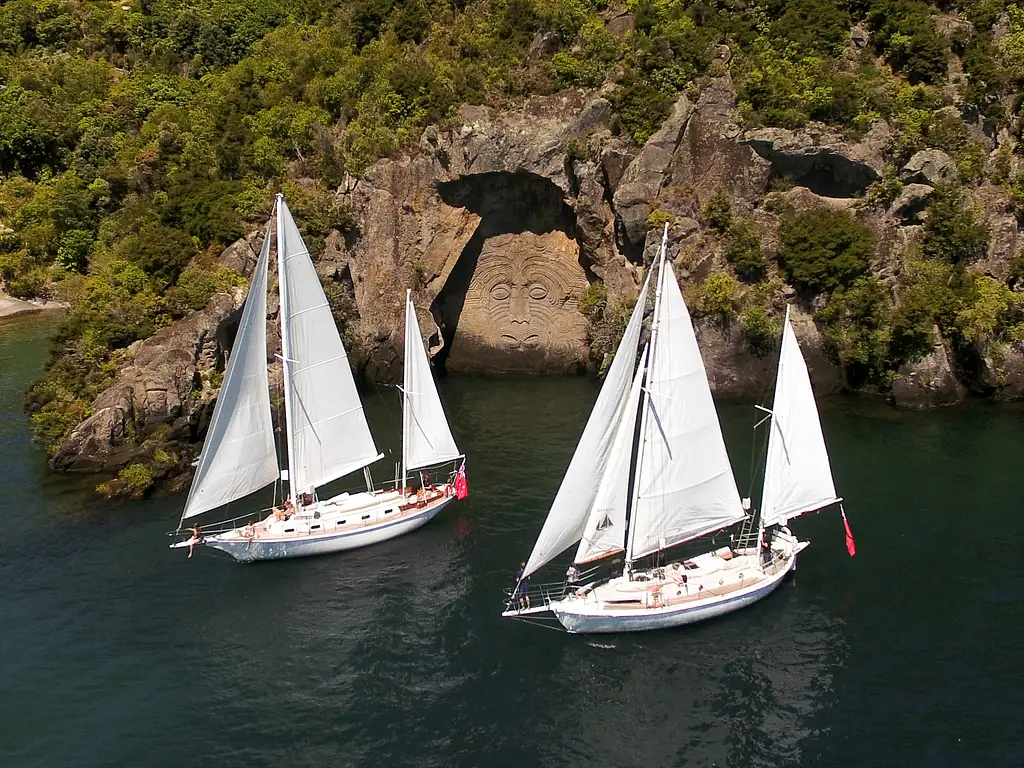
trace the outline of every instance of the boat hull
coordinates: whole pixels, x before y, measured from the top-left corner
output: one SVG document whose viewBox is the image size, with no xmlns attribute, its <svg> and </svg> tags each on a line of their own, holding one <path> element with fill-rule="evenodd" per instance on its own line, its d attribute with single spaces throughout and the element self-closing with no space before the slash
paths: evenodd
<svg viewBox="0 0 1024 768">
<path fill-rule="evenodd" d="M 699 622 L 737 611 L 762 599 L 776 590 L 786 576 L 795 568 L 796 560 L 795 555 L 784 568 L 763 582 L 732 594 L 709 598 L 692 604 L 676 607 L 645 608 L 632 611 L 579 611 L 567 601 L 552 603 L 550 609 L 567 631 L 580 634 L 633 632 L 666 629 Z"/>
<path fill-rule="evenodd" d="M 659 570 L 661 579 L 652 578 L 655 572 L 639 572 L 633 579 L 619 578 L 581 590 L 573 595 L 551 602 L 547 606 L 567 631 L 579 634 L 632 632 L 666 629 L 704 621 L 742 609 L 770 595 L 796 567 L 797 557 L 810 543 L 798 540 L 787 530 L 776 535 L 772 548 L 772 556 L 766 565 L 761 563 L 762 554 L 756 550 L 745 550 L 735 553 L 728 548 L 704 554 L 683 563 L 676 563 Z"/>
<path fill-rule="evenodd" d="M 384 520 L 363 526 L 322 533 L 296 535 L 292 537 L 257 537 L 246 539 L 237 529 L 223 534 L 204 538 L 201 543 L 209 547 L 226 553 L 239 562 L 245 563 L 329 554 L 368 546 L 392 539 L 422 527 L 437 515 L 455 497 L 449 495 L 433 501 L 418 509 L 403 513 L 401 517 L 391 520 Z"/>
</svg>

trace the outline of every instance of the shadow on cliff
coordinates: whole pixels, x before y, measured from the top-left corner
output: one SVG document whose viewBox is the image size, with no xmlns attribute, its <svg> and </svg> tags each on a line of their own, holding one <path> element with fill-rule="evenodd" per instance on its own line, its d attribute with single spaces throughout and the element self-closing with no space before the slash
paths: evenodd
<svg viewBox="0 0 1024 768">
<path fill-rule="evenodd" d="M 529 232 L 540 235 L 559 230 L 571 239 L 578 241 L 575 211 L 566 203 L 561 189 L 545 177 L 525 172 L 489 172 L 437 184 L 439 196 L 447 205 L 466 209 L 480 216 L 480 223 L 459 257 L 444 285 L 429 308 L 441 332 L 444 345 L 433 361 L 439 373 L 447 373 L 446 363 L 454 341 L 470 284 L 486 241 L 496 236 Z M 592 280 L 591 273 L 583 262 L 581 249 L 580 265 Z"/>
</svg>

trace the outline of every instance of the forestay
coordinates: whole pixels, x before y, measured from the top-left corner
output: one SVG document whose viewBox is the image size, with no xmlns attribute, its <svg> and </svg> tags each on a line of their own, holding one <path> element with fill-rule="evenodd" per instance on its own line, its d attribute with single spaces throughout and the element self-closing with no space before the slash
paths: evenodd
<svg viewBox="0 0 1024 768">
<path fill-rule="evenodd" d="M 268 385 L 266 331 L 268 265 L 271 240 L 269 226 L 251 282 L 234 345 L 229 356 L 222 385 L 183 514 L 183 520 L 213 509 L 245 496 L 276 480 L 279 470 L 276 454 Z"/>
<path fill-rule="evenodd" d="M 693 327 L 670 263 L 663 261 L 660 295 L 656 303 L 655 324 L 638 462 L 636 503 L 632 512 L 628 561 L 727 526 L 745 518 Z"/>
<path fill-rule="evenodd" d="M 278 239 L 282 328 L 286 383 L 285 391 L 288 416 L 289 469 L 292 493 L 305 492 L 364 467 L 380 458 L 366 420 L 347 357 L 329 305 L 311 259 L 283 197 L 278 198 Z"/>
<path fill-rule="evenodd" d="M 457 458 L 462 455 L 456 445 L 438 395 L 420 332 L 415 310 L 411 297 L 411 292 L 407 292 L 405 321 L 404 422 L 403 426 L 405 467 L 411 470 L 433 465 Z"/>
<path fill-rule="evenodd" d="M 626 329 L 607 372 L 606 378 L 525 569 L 526 576 L 532 573 L 570 546 L 581 539 L 586 521 L 606 469 L 621 411 L 628 396 L 634 369 L 650 279 L 649 274 L 637 301 Z"/>
<path fill-rule="evenodd" d="M 836 495 L 829 459 L 806 365 L 790 322 L 787 306 L 768 444 L 762 507 L 763 526 L 768 526 L 820 508 L 839 500 Z"/>
<path fill-rule="evenodd" d="M 635 440 L 636 421 L 641 397 L 644 367 L 642 361 L 636 372 L 631 390 L 622 410 L 608 462 L 584 529 L 583 536 L 575 557 L 576 564 L 589 562 L 621 551 L 625 548 L 626 510 L 629 491 L 630 468 Z M 646 348 L 641 356 L 641 361 L 646 360 Z"/>
</svg>

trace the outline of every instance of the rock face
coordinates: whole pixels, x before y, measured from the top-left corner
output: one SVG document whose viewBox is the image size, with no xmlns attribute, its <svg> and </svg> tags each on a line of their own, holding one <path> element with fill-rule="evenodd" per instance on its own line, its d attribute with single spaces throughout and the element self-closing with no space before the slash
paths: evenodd
<svg viewBox="0 0 1024 768">
<path fill-rule="evenodd" d="M 858 145 L 851 146 L 825 127 L 812 125 L 800 132 L 777 128 L 766 128 L 750 131 L 745 135 L 744 142 L 772 164 L 772 175 L 784 177 L 824 197 L 853 197 L 863 193 L 868 186 L 880 178 L 880 170 L 884 166 L 877 136 Z"/>
<path fill-rule="evenodd" d="M 204 383 L 204 376 L 223 366 L 225 352 L 234 336 L 245 291 L 239 290 L 232 295 L 216 294 L 205 307 L 133 346 L 133 361 L 119 372 L 116 383 L 99 396 L 92 405 L 92 414 L 70 433 L 51 460 L 51 467 L 64 470 L 104 471 L 119 467 L 145 452 L 142 444 L 159 432 L 159 439 L 154 448 L 176 440 L 192 442 L 205 427 L 215 389 Z"/>
<path fill-rule="evenodd" d="M 955 404 L 963 401 L 965 397 L 965 390 L 955 376 L 949 352 L 940 340 L 935 345 L 933 352 L 918 362 L 902 367 L 892 385 L 893 400 L 899 406 L 923 408 Z M 938 328 L 933 330 L 934 337 L 939 338 Z"/>
</svg>

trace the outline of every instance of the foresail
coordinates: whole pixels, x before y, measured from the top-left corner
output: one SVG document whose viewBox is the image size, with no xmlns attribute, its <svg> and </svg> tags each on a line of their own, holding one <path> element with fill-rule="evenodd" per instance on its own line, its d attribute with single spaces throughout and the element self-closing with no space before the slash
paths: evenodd
<svg viewBox="0 0 1024 768">
<path fill-rule="evenodd" d="M 806 365 L 790 321 L 787 306 L 768 445 L 762 506 L 763 525 L 768 526 L 825 506 L 837 500 L 828 454 Z"/>
<path fill-rule="evenodd" d="M 366 420 L 347 356 L 326 297 L 313 263 L 284 199 L 279 196 L 278 215 L 278 238 L 283 346 L 285 353 L 286 397 L 288 408 L 289 472 L 292 492 L 305 492 L 369 465 L 380 457 Z"/>
<path fill-rule="evenodd" d="M 587 518 L 606 468 L 622 407 L 628 395 L 634 369 L 650 279 L 649 275 L 639 296 L 626 329 L 607 372 L 605 380 L 524 571 L 529 575 L 573 544 L 581 539 Z"/>
<path fill-rule="evenodd" d="M 632 560 L 729 525 L 745 518 L 692 323 L 670 264 L 664 262 L 662 285 L 655 321 L 657 329 L 652 340 L 652 358 L 648 377 L 638 469 L 636 502 L 632 512 L 627 560 Z"/>
<path fill-rule="evenodd" d="M 462 455 L 456 445 L 438 394 L 422 339 L 411 295 L 407 293 L 405 324 L 404 417 L 404 459 L 406 468 L 412 470 L 452 460 Z"/>
<path fill-rule="evenodd" d="M 644 368 L 642 363 L 637 369 L 629 395 L 623 407 L 607 465 L 586 523 L 581 541 L 574 560 L 578 564 L 589 562 L 623 550 L 625 546 L 626 516 L 627 499 L 629 492 L 630 467 L 633 451 L 637 416 L 641 397 Z M 640 360 L 647 356 L 645 351 Z"/>
<path fill-rule="evenodd" d="M 268 265 L 271 239 L 269 227 L 254 272 L 233 347 L 229 356 L 223 380 L 186 504 L 182 519 L 193 517 L 243 497 L 277 480 L 279 469 L 276 454 L 268 385 L 266 331 Z"/>
</svg>

